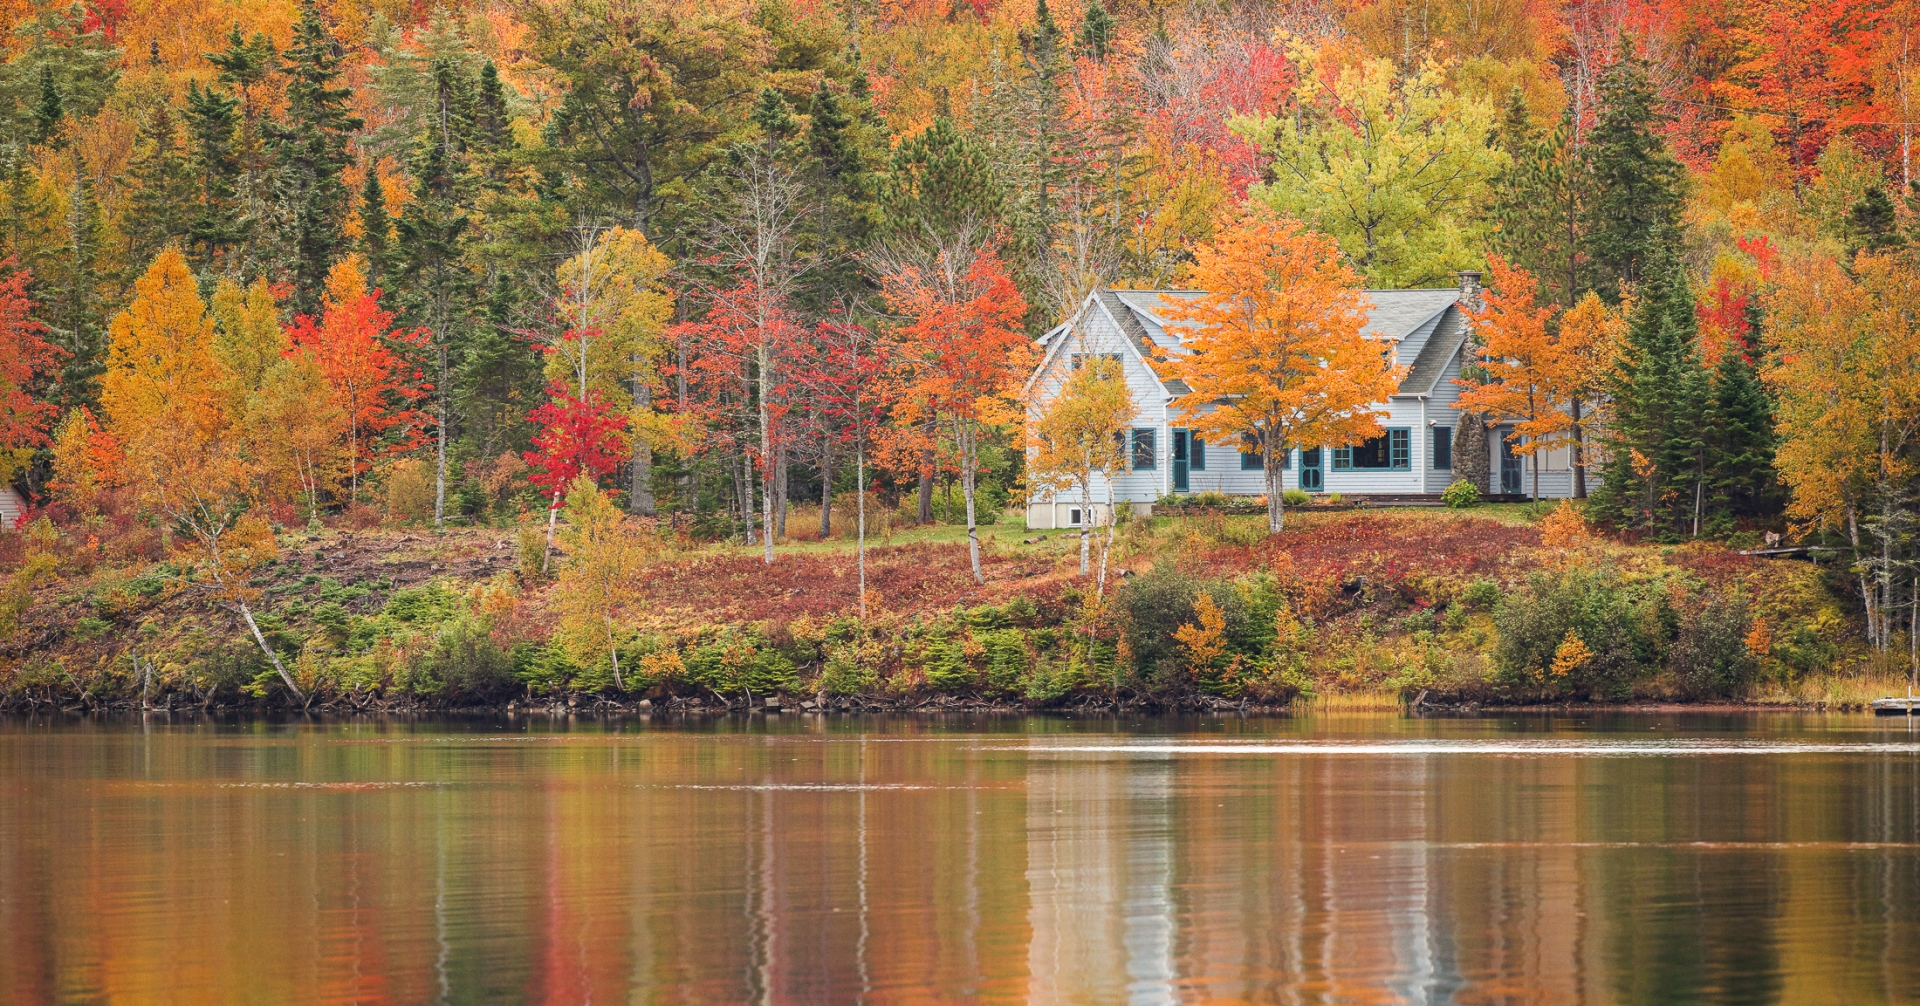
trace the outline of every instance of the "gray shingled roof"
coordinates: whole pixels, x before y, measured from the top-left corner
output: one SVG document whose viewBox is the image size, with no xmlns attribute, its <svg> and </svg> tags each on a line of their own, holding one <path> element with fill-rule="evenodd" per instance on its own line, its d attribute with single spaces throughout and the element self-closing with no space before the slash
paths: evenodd
<svg viewBox="0 0 1920 1006">
<path fill-rule="evenodd" d="M 1374 304 L 1362 333 L 1369 336 L 1380 336 L 1401 339 L 1456 301 L 1460 293 L 1453 289 L 1418 289 L 1414 290 L 1370 290 L 1364 291 Z"/>
<path fill-rule="evenodd" d="M 1154 360 L 1158 349 L 1154 344 L 1134 311 L 1124 304 L 1112 289 L 1099 289 L 1097 294 L 1102 304 L 1143 358 L 1149 361 Z"/>
<path fill-rule="evenodd" d="M 1443 318 L 1432 335 L 1428 338 L 1403 381 L 1398 395 L 1430 395 L 1450 360 L 1467 336 L 1466 315 L 1460 311 L 1452 311 Z"/>
</svg>

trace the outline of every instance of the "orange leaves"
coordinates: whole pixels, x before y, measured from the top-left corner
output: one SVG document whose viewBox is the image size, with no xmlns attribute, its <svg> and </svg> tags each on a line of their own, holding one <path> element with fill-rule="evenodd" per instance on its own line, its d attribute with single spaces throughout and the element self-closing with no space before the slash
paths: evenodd
<svg viewBox="0 0 1920 1006">
<path fill-rule="evenodd" d="M 1480 308 L 1469 312 L 1481 341 L 1477 365 L 1489 378 L 1480 385 L 1464 381 L 1455 409 L 1489 413 L 1518 422 L 1515 431 L 1524 441 L 1513 446 L 1516 453 L 1528 454 L 1552 448 L 1571 435 L 1574 420 L 1566 409 L 1573 397 L 1569 385 L 1585 361 L 1549 332 L 1549 324 L 1559 308 L 1555 305 L 1536 306 L 1533 275 L 1495 255 L 1489 257 L 1493 283 Z"/>
<path fill-rule="evenodd" d="M 347 282 L 337 267 L 329 291 L 319 323 L 306 314 L 297 317 L 286 333 L 296 351 L 309 353 L 327 380 L 343 416 L 350 476 L 365 471 L 379 448 L 376 441 L 396 426 L 403 426 L 404 433 L 387 449 L 400 452 L 424 443 L 428 417 L 411 406 L 425 396 L 419 371 L 393 350 L 394 345 L 418 345 L 424 334 L 392 329 L 393 314 L 379 307 L 378 292 L 367 293 L 358 282 Z"/>
<path fill-rule="evenodd" d="M 165 426 L 177 427 L 183 435 L 211 437 L 223 421 L 218 393 L 222 374 L 213 352 L 214 328 L 182 253 L 171 246 L 158 255 L 147 272 L 136 282 L 134 300 L 111 324 L 108 368 L 101 380 L 101 403 L 111 429 L 127 442 Z"/>
<path fill-rule="evenodd" d="M 1193 389 L 1174 403 L 1186 415 L 1185 422 L 1212 442 L 1233 443 L 1244 437 L 1276 437 L 1278 446 L 1355 443 L 1380 433 L 1371 406 L 1391 396 L 1403 371 L 1390 363 L 1381 346 L 1360 334 L 1369 304 L 1355 273 L 1342 263 L 1333 240 L 1256 207 L 1197 250 L 1186 283 L 1207 293 L 1193 300 L 1167 298 L 1162 314 L 1172 323 L 1192 326 L 1185 341 L 1192 354 L 1171 360 L 1164 369 Z"/>
<path fill-rule="evenodd" d="M 891 309 L 911 319 L 900 331 L 903 412 L 909 417 L 946 413 L 980 420 L 993 410 L 989 401 L 1004 394 L 1028 370 L 1028 343 L 1019 324 L 1028 307 L 993 249 L 977 251 L 963 274 L 934 277 L 909 268 L 888 278 L 884 291 Z"/>
</svg>

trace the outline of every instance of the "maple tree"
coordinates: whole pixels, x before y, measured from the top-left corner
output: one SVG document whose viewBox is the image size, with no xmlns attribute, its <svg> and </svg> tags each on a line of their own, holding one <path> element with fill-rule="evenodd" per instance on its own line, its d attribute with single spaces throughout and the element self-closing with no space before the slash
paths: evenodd
<svg viewBox="0 0 1920 1006">
<path fill-rule="evenodd" d="M 625 688 L 619 657 L 623 621 L 638 601 L 637 579 L 651 551 L 648 536 L 627 522 L 590 475 L 581 473 L 568 484 L 565 506 L 566 523 L 560 539 L 568 559 L 560 572 L 554 594 L 560 617 L 555 640 L 585 663 L 604 653 L 609 659 L 616 688 Z"/>
<path fill-rule="evenodd" d="M 855 451 L 856 543 L 860 617 L 867 616 L 867 558 L 866 554 L 867 452 L 873 433 L 884 425 L 889 364 L 885 345 L 869 328 L 846 320 L 822 322 L 807 345 L 811 352 L 796 363 L 796 377 L 829 427 L 828 441 L 851 442 Z M 822 538 L 830 533 L 831 505 L 831 477 L 823 481 Z"/>
<path fill-rule="evenodd" d="M 589 388 L 585 397 L 574 397 L 565 385 L 555 381 L 548 389 L 550 400 L 533 410 L 528 417 L 539 428 L 532 441 L 533 449 L 522 455 L 530 469 L 527 479 L 550 494 L 546 548 L 542 562 L 542 573 L 546 572 L 550 560 L 556 522 L 567 488 L 576 478 L 586 477 L 596 482 L 615 471 L 628 458 L 627 421 L 595 389 Z"/>
<path fill-rule="evenodd" d="M 42 337 L 44 329 L 31 315 L 33 304 L 27 293 L 32 275 L 10 257 L 0 261 L 0 346 L 0 486 L 8 483 L 29 464 L 34 449 L 47 445 L 47 427 L 58 411 L 57 405 L 39 399 L 36 388 L 57 364 L 60 352 Z"/>
<path fill-rule="evenodd" d="M 1530 273 L 1493 254 L 1488 258 L 1493 282 L 1480 304 L 1468 310 L 1477 339 L 1475 365 L 1482 376 L 1477 380 L 1455 379 L 1462 389 L 1453 407 L 1515 421 L 1512 449 L 1515 454 L 1534 458 L 1532 483 L 1535 501 L 1539 498 L 1540 455 L 1573 443 L 1581 379 L 1593 362 L 1578 352 L 1578 339 L 1587 330 L 1582 327 L 1552 329 L 1559 306 L 1535 304 L 1536 280 Z"/>
<path fill-rule="evenodd" d="M 1210 443 L 1256 443 L 1264 464 L 1270 534 L 1283 531 L 1282 464 L 1292 445 L 1353 445 L 1382 433 L 1374 406 L 1392 395 L 1405 369 L 1390 363 L 1381 345 L 1361 335 L 1369 302 L 1333 240 L 1261 208 L 1253 208 L 1197 249 L 1184 278 L 1188 286 L 1206 292 L 1193 298 L 1162 296 L 1164 318 L 1193 328 L 1183 341 L 1190 352 L 1161 364 L 1164 375 L 1185 381 L 1190 391 L 1172 402 L 1186 425 Z"/>
<path fill-rule="evenodd" d="M 292 352 L 306 355 L 325 377 L 346 428 L 341 442 L 350 495 L 357 498 L 362 474 L 369 470 L 375 457 L 413 450 L 426 442 L 426 430 L 432 419 L 416 405 L 427 396 L 421 372 L 400 351 L 420 349 L 426 342 L 422 331 L 393 328 L 394 313 L 380 308 L 378 290 L 367 291 L 356 267 L 350 260 L 333 267 L 320 320 L 304 314 L 296 316 L 285 332 Z"/>
<path fill-rule="evenodd" d="M 910 320 L 899 331 L 900 414 L 910 422 L 916 417 L 943 422 L 951 432 L 958 458 L 966 514 L 969 549 L 975 581 L 984 582 L 980 564 L 975 494 L 981 426 L 1007 416 L 1010 410 L 1006 397 L 1026 368 L 1029 348 L 1019 326 L 1027 305 L 992 249 L 975 252 L 962 272 L 956 268 L 926 273 L 910 268 L 887 277 L 886 296 L 892 309 Z"/>
</svg>

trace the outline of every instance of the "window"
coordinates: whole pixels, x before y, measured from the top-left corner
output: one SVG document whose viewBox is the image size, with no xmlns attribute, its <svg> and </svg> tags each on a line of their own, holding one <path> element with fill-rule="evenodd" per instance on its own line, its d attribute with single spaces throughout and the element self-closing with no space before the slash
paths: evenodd
<svg viewBox="0 0 1920 1006">
<path fill-rule="evenodd" d="M 1070 516 L 1070 526 L 1080 526 L 1083 522 L 1083 511 L 1079 508 L 1073 508 L 1069 510 Z"/>
<path fill-rule="evenodd" d="M 1121 353 L 1082 354 L 1076 353 L 1071 355 L 1071 368 L 1077 370 L 1082 368 L 1084 360 L 1090 357 L 1107 359 L 1119 363 L 1123 362 Z"/>
<path fill-rule="evenodd" d="M 1250 447 L 1244 447 L 1239 454 L 1240 462 L 1240 469 L 1244 471 L 1253 471 L 1264 470 L 1263 459 L 1257 444 Z M 1280 453 L 1279 466 L 1280 470 L 1288 470 L 1291 466 L 1291 449 L 1283 449 Z"/>
<path fill-rule="evenodd" d="M 1410 470 L 1410 430 L 1406 428 L 1393 428 L 1388 430 L 1385 436 L 1372 438 L 1359 445 L 1335 448 L 1333 468 L 1337 470 Z"/>
<path fill-rule="evenodd" d="M 1204 441 L 1198 437 L 1189 435 L 1189 461 L 1190 469 L 1194 471 L 1204 471 L 1206 467 L 1206 455 Z"/>
<path fill-rule="evenodd" d="M 1156 430 L 1136 428 L 1132 432 L 1132 467 L 1136 470 L 1151 470 L 1156 468 Z"/>
<path fill-rule="evenodd" d="M 1432 428 L 1432 467 L 1437 470 L 1448 470 L 1452 468 L 1451 457 L 1453 428 L 1442 426 Z"/>
</svg>

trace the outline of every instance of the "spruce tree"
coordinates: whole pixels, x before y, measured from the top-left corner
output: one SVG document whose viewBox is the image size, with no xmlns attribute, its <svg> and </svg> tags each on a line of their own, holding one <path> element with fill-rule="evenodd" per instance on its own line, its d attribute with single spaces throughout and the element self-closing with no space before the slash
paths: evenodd
<svg viewBox="0 0 1920 1006">
<path fill-rule="evenodd" d="M 49 341 L 64 351 L 55 392 L 50 398 L 64 409 L 98 404 L 98 379 L 105 370 L 108 343 L 102 269 L 107 253 L 102 215 L 88 170 L 80 170 L 71 186 L 63 246 L 40 276 L 43 321 L 47 327 Z"/>
<path fill-rule="evenodd" d="M 1703 420 L 1709 400 L 1709 377 L 1700 360 L 1694 298 L 1682 267 L 1671 252 L 1660 249 L 1636 306 L 1625 342 L 1607 382 L 1612 407 L 1609 450 L 1602 487 L 1592 496 L 1597 511 L 1621 526 L 1648 530 L 1665 541 L 1697 536 L 1704 518 L 1709 465 Z"/>
<path fill-rule="evenodd" d="M 1497 141 L 1512 159 L 1509 165 L 1494 181 L 1490 214 L 1497 224 L 1493 243 L 1510 261 L 1529 270 L 1540 282 L 1545 297 L 1569 308 L 1583 291 L 1578 277 L 1584 167 L 1571 146 L 1571 120 L 1564 115 L 1553 131 L 1544 134 L 1533 124 L 1524 96 L 1517 86 L 1511 91 Z"/>
<path fill-rule="evenodd" d="M 239 104 L 237 99 L 209 88 L 203 91 L 196 82 L 189 82 L 186 113 L 191 149 L 190 162 L 199 187 L 197 211 L 189 227 L 193 261 L 203 269 L 226 257 L 229 250 L 241 240 L 242 225 L 237 192 L 242 167 L 235 147 Z"/>
<path fill-rule="evenodd" d="M 349 162 L 348 141 L 365 123 L 350 112 L 351 89 L 340 85 L 342 56 L 314 0 L 304 0 L 291 47 L 284 53 L 281 72 L 287 76 L 287 119 L 269 129 L 277 175 L 276 194 L 284 216 L 283 253 L 287 273 L 293 282 L 292 307 L 297 311 L 316 311 L 328 271 L 346 248 L 344 222 L 351 202 L 341 177 Z"/>
<path fill-rule="evenodd" d="M 185 242 L 197 214 L 198 194 L 192 167 L 180 142 L 178 126 L 171 107 L 163 102 L 154 109 L 141 130 L 140 140 L 144 148 L 134 161 L 131 170 L 133 193 L 123 229 L 127 232 L 132 266 L 141 269 L 168 244 Z"/>
<path fill-rule="evenodd" d="M 1076 36 L 1076 41 L 1082 54 L 1098 61 L 1104 61 L 1111 51 L 1112 40 L 1117 28 L 1115 20 L 1098 0 L 1090 0 L 1085 10 L 1082 22 Z"/>
<path fill-rule="evenodd" d="M 1905 242 L 1899 230 L 1894 204 L 1884 188 L 1877 184 L 1868 188 L 1850 209 L 1848 220 L 1848 245 L 1850 251 L 1872 253 L 1896 249 L 1903 246 Z"/>
<path fill-rule="evenodd" d="M 381 183 L 377 164 L 369 163 L 366 167 L 359 217 L 362 231 L 360 250 L 367 262 L 369 285 L 376 287 L 382 286 L 390 266 L 389 241 L 392 223 L 386 211 L 384 189 Z"/>
<path fill-rule="evenodd" d="M 1773 466 L 1776 443 L 1772 402 L 1758 375 L 1756 361 L 1761 350 L 1753 334 L 1759 332 L 1759 308 L 1750 306 L 1742 344 L 1728 348 L 1713 372 L 1705 421 L 1706 447 L 1708 454 L 1708 526 L 1717 536 L 1731 529 L 1732 521 L 1777 515 L 1782 504 L 1780 484 Z"/>
<path fill-rule="evenodd" d="M 1662 119 L 1646 65 L 1623 34 L 1619 41 L 1616 62 L 1604 72 L 1599 83 L 1600 113 L 1585 150 L 1588 196 L 1585 208 L 1583 245 L 1588 271 L 1586 286 L 1611 299 L 1620 296 L 1621 284 L 1636 284 L 1648 277 L 1650 267 L 1675 240 L 1684 201 L 1685 169 L 1671 154 L 1659 132 Z"/>
<path fill-rule="evenodd" d="M 48 143 L 54 139 L 65 116 L 64 104 L 56 85 L 51 67 L 43 64 L 38 73 L 39 97 L 34 109 L 34 141 L 38 143 Z"/>
</svg>

